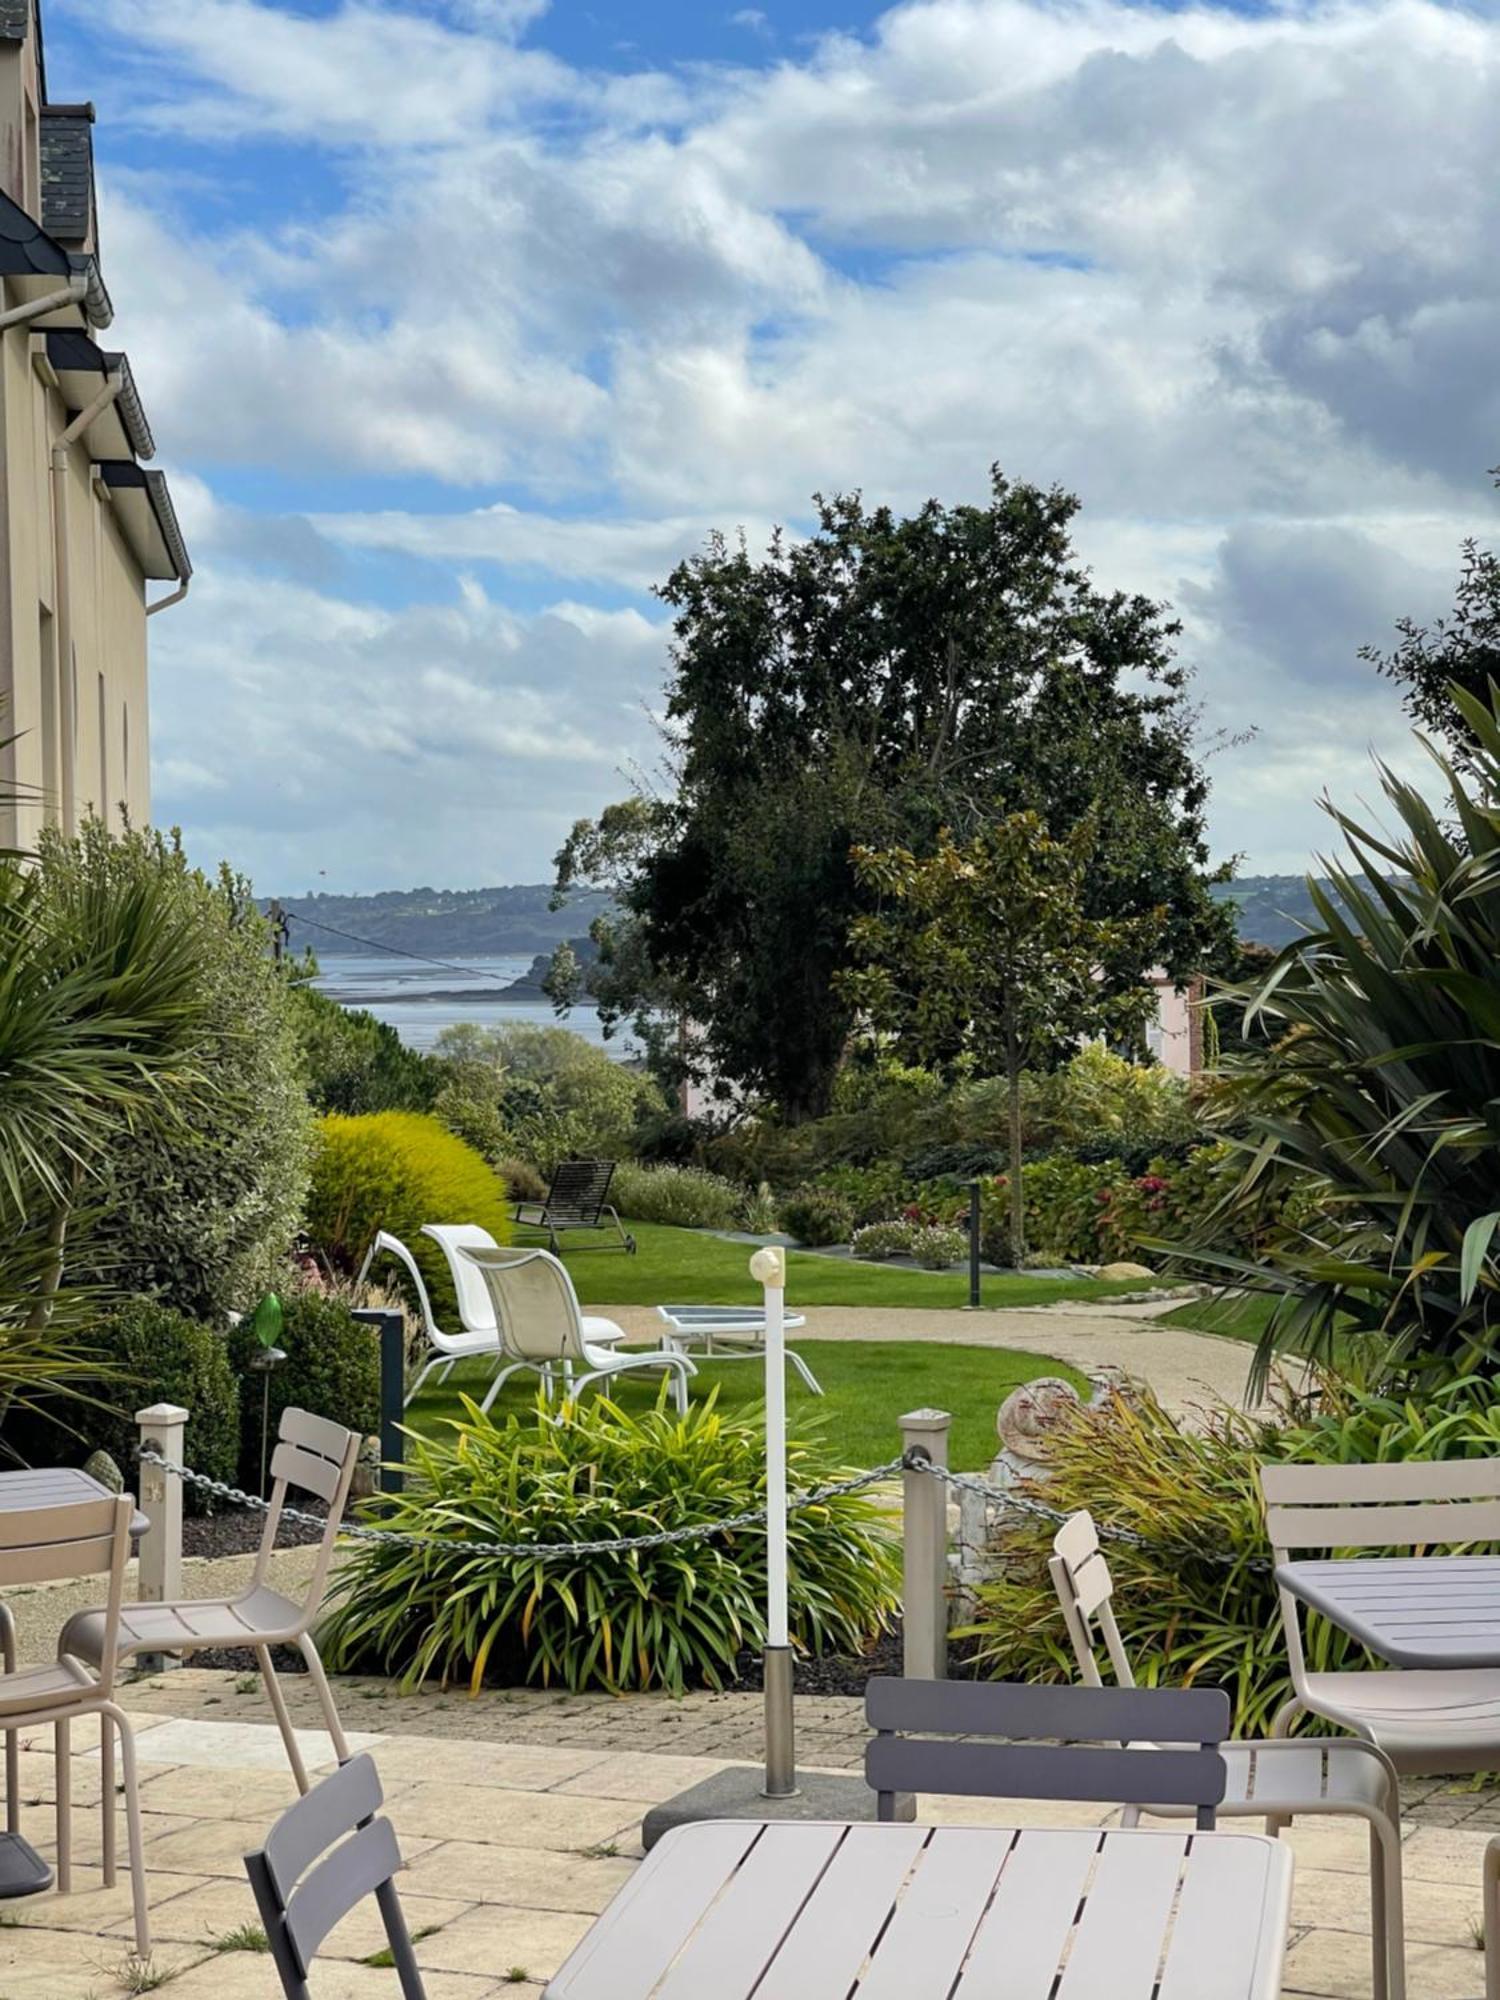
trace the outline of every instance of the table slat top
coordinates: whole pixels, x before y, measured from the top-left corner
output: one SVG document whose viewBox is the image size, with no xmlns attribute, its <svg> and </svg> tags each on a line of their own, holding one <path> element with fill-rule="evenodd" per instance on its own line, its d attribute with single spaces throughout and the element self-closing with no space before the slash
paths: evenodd
<svg viewBox="0 0 1500 2000">
<path fill-rule="evenodd" d="M 1390 1664 L 1403 1669 L 1450 1669 L 1500 1666 L 1500 1557 L 1429 1556 L 1392 1556 L 1299 1560 L 1278 1565 L 1276 1579 L 1304 1604 L 1321 1613 Z"/>
<path fill-rule="evenodd" d="M 665 1836 L 545 1990 L 550 2000 L 844 2000 L 1057 2000 L 1277 2000 L 1290 1905 L 1291 1857 L 1285 1846 L 1259 1835 L 1133 1829 L 1081 1830 L 726 1822 L 681 1827 Z"/>
<path fill-rule="evenodd" d="M 110 1497 L 107 1487 L 79 1468 L 65 1467 L 0 1469 L 0 1511 L 27 1511 Z M 137 1508 L 132 1521 L 132 1535 L 144 1534 L 150 1525 L 147 1519 Z"/>
</svg>

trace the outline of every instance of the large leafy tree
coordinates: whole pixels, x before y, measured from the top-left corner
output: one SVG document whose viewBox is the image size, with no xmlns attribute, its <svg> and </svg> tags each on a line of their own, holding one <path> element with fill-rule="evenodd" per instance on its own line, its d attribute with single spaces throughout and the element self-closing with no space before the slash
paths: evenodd
<svg viewBox="0 0 1500 2000">
<path fill-rule="evenodd" d="M 1398 642 L 1391 650 L 1366 646 L 1360 655 L 1402 687 L 1404 705 L 1416 724 L 1445 738 L 1458 762 L 1472 765 L 1479 747 L 1462 704 L 1454 698 L 1459 690 L 1488 707 L 1491 682 L 1500 682 L 1500 556 L 1470 538 L 1462 544 L 1460 574 L 1451 611 L 1427 625 L 1408 617 L 1397 625 Z M 1500 486 L 1500 471 L 1492 475 Z"/>
<path fill-rule="evenodd" d="M 816 531 L 799 541 L 778 534 L 764 560 L 720 535 L 674 571 L 660 593 L 677 615 L 665 716 L 675 795 L 644 808 L 649 823 L 618 888 L 634 936 L 613 966 L 635 965 L 640 995 L 662 982 L 701 1031 L 704 1068 L 774 1101 L 790 1121 L 823 1111 L 854 1017 L 837 977 L 851 962 L 850 926 L 872 901 L 849 856 L 857 845 L 931 853 L 944 826 L 961 841 L 1000 813 L 1030 811 L 1059 836 L 1107 800 L 1083 891 L 1086 915 L 1103 921 L 1161 908 L 1159 953 L 1181 975 L 1222 964 L 1231 949 L 1231 919 L 1206 894 L 1205 782 L 1195 751 L 1186 672 L 1172 653 L 1177 629 L 1161 606 L 1141 596 L 1099 591 L 1072 549 L 1073 496 L 1008 481 L 996 471 L 988 505 L 948 507 L 934 500 L 906 519 L 849 495 L 819 501 Z M 594 833 L 585 825 L 563 852 L 560 880 L 587 879 L 572 866 Z M 1140 964 L 1117 969 L 1122 987 L 1138 980 Z M 616 981 L 614 1000 L 625 1009 L 633 996 Z"/>
<path fill-rule="evenodd" d="M 1091 918 L 1084 909 L 1085 889 L 1096 843 L 1095 822 L 1085 819 L 1062 840 L 1048 836 L 1037 813 L 1023 812 L 994 819 L 961 844 L 944 828 L 930 857 L 919 859 L 906 849 L 854 851 L 856 878 L 882 900 L 878 912 L 855 919 L 850 938 L 861 966 L 839 975 L 839 990 L 907 1059 L 949 1073 L 964 1069 L 1007 1078 L 1011 1198 L 1009 1216 L 1013 1262 L 1024 1257 L 1024 1205 L 1020 1198 L 1023 1144 L 1021 1082 L 1024 1069 L 1046 1067 L 1088 1034 L 1137 1032 L 1151 1003 L 1150 991 L 1126 974 L 1154 952 L 1166 916 L 1159 908 L 1127 920 Z"/>
</svg>

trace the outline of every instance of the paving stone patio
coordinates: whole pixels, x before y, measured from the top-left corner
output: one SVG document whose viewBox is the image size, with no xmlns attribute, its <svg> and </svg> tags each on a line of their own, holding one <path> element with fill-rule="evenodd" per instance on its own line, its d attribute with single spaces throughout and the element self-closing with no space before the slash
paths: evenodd
<svg viewBox="0 0 1500 2000">
<path fill-rule="evenodd" d="M 473 1703 L 460 1696 L 395 1697 L 375 1682 L 338 1685 L 347 1726 L 376 1757 L 408 1864 L 401 1887 L 432 2000 L 491 2000 L 537 1992 L 635 1865 L 643 1809 L 758 1748 L 758 1700 L 697 1695 L 682 1703 L 500 1692 Z M 265 1956 L 242 1948 L 255 1915 L 240 1860 L 294 1794 L 280 1742 L 255 1694 L 236 1677 L 187 1669 L 134 1685 L 127 1699 L 138 1724 L 155 1955 L 145 1978 L 129 1963 L 129 1885 L 99 1886 L 98 1758 L 75 1731 L 75 1890 L 8 1905 L 0 1929 L 0 2000 L 110 2000 L 159 1987 L 179 2000 L 270 2000 L 276 1988 Z M 1405 1843 L 1411 2000 L 1478 2000 L 1483 1961 L 1472 1944 L 1490 1796 L 1452 1791 L 1460 1824 L 1411 1823 Z M 1320 1820 L 1292 1830 L 1298 1872 L 1286 1995 L 1341 2000 L 1370 1994 L 1365 1836 L 1356 1824 Z M 336 1931 L 312 1987 L 317 2000 L 395 2000 L 394 1974 L 366 1962 L 384 1943 L 371 1907 Z M 800 1703 L 802 1762 L 846 1769 L 860 1754 L 855 1703 Z M 1105 1816 L 1081 1809 L 932 1798 L 921 1801 L 922 1817 L 955 1823 L 1099 1824 Z M 44 1853 L 51 1849 L 54 1776 L 48 1736 L 32 1732 L 23 1753 L 23 1830 Z M 304 1744 L 310 1767 L 329 1768 L 327 1739 L 310 1729 Z M 288 1686 L 299 1721 L 308 1709 L 295 1681 Z"/>
</svg>

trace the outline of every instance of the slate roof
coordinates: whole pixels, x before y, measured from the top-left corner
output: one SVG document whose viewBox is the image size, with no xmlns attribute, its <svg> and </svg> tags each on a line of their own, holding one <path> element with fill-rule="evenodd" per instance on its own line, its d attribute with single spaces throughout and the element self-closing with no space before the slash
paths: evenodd
<svg viewBox="0 0 1500 2000">
<path fill-rule="evenodd" d="M 20 42 L 25 40 L 30 25 L 31 7 L 30 0 L 0 0 L 0 40 Z"/>
<path fill-rule="evenodd" d="M 40 133 L 42 226 L 62 243 L 83 243 L 89 236 L 94 209 L 92 126 L 95 114 L 91 104 L 43 107 Z"/>
</svg>

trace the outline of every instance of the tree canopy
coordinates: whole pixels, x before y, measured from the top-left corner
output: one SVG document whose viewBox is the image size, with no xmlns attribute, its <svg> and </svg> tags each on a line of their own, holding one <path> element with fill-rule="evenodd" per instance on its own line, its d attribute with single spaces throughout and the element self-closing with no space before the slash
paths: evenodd
<svg viewBox="0 0 1500 2000">
<path fill-rule="evenodd" d="M 694 1055 L 712 1075 L 774 1101 L 791 1121 L 822 1111 L 854 1018 L 837 978 L 851 963 L 850 925 L 873 905 L 850 857 L 855 846 L 932 853 L 944 826 L 960 841 L 999 815 L 1031 810 L 1058 837 L 1103 805 L 1084 891 L 1085 915 L 1102 920 L 1161 910 L 1159 958 L 1181 975 L 1224 964 L 1232 950 L 1232 918 L 1207 895 L 1206 782 L 1193 747 L 1195 716 L 1167 610 L 1143 596 L 1098 590 L 1072 548 L 1073 495 L 1008 480 L 996 469 L 986 506 L 927 504 L 905 519 L 854 494 L 817 500 L 817 528 L 803 540 L 777 533 L 763 559 L 721 534 L 674 570 L 659 594 L 676 612 L 665 721 L 676 794 L 642 804 L 617 890 L 624 912 L 603 972 L 619 1012 L 669 993 L 702 1034 Z M 583 822 L 559 857 L 559 884 L 597 882 L 579 858 L 600 853 L 599 829 Z"/>
<path fill-rule="evenodd" d="M 1478 763 L 1479 742 L 1455 693 L 1460 692 L 1488 708 L 1492 684 L 1500 684 L 1500 557 L 1471 538 L 1462 544 L 1460 573 L 1452 611 L 1426 625 L 1408 617 L 1397 624 L 1398 643 L 1389 651 L 1367 646 L 1360 655 L 1402 687 L 1404 705 L 1415 723 L 1444 737 L 1458 762 L 1473 769 Z M 1499 468 L 1491 475 L 1500 487 Z"/>
</svg>

